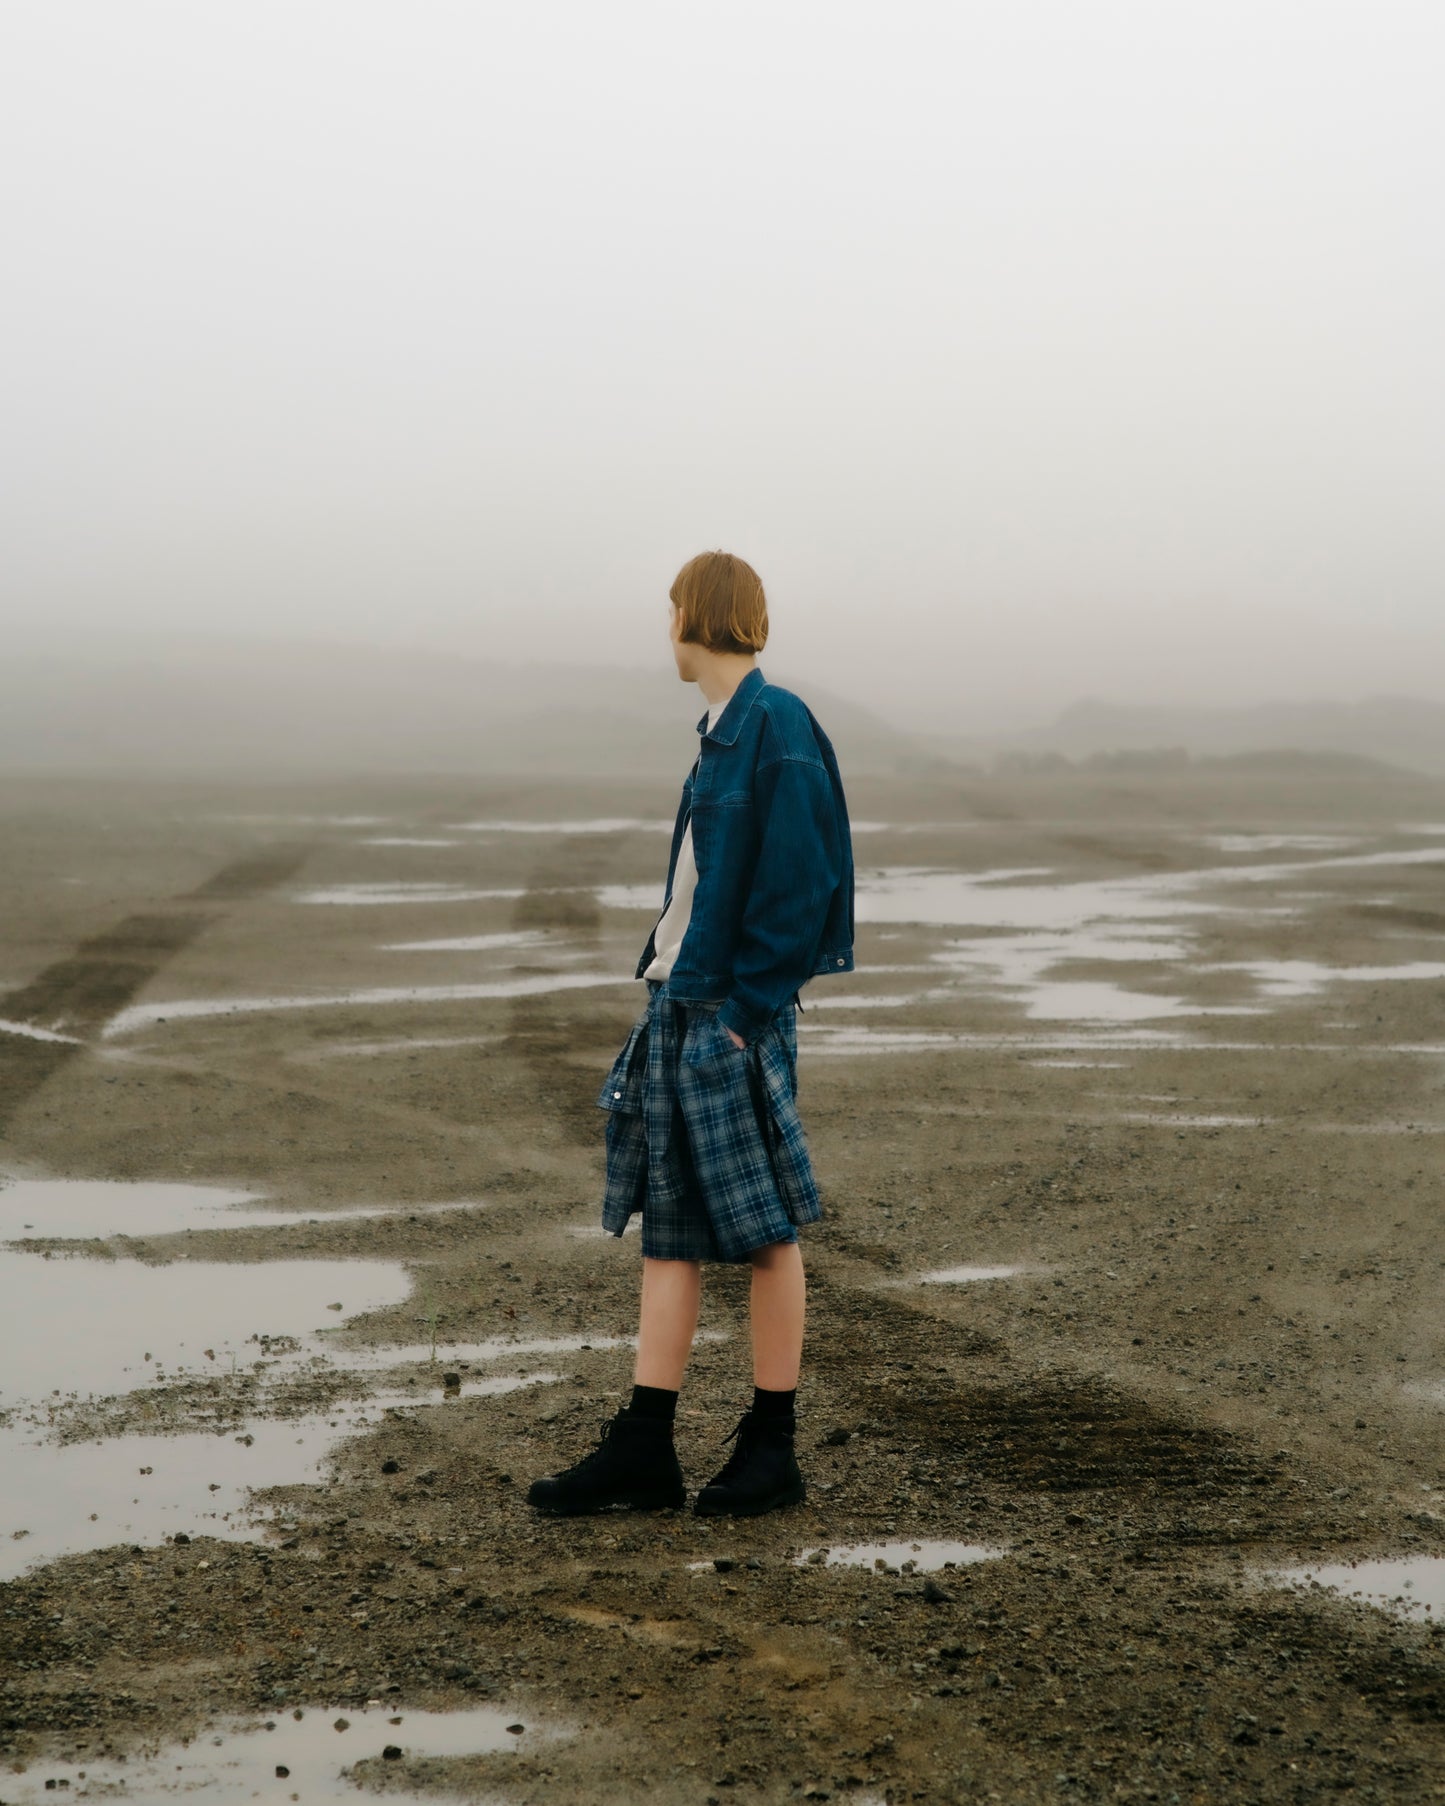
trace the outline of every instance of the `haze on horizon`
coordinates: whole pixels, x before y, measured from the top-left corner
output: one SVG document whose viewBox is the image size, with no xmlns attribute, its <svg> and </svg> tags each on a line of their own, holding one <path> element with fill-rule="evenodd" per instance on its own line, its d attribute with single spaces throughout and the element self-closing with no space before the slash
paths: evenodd
<svg viewBox="0 0 1445 1806">
<path fill-rule="evenodd" d="M 1445 543 L 1442 539 L 1445 114 L 1437 103 L 1445 14 L 1428 4 L 1213 0 L 1208 4 L 736 4 L 721 12 L 623 0 L 609 7 L 256 0 L 198 8 L 178 0 L 16 0 L 0 17 L 0 142 L 10 177 L 0 335 L 7 644 L 118 647 L 170 635 L 322 640 L 631 667 L 666 661 L 665 588 L 687 555 L 720 544 L 753 561 L 769 589 L 775 630 L 762 660 L 926 729 L 968 732 L 1045 719 L 1076 698 L 1217 705 L 1403 692 L 1445 702 Z"/>
</svg>

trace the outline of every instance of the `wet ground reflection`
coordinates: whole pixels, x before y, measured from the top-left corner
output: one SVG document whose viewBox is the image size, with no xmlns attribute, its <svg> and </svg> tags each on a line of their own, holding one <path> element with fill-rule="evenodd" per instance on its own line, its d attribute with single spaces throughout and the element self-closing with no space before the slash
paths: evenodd
<svg viewBox="0 0 1445 1806">
<path fill-rule="evenodd" d="M 31 1239 L 98 1239 L 152 1237 L 192 1230 L 215 1230 L 312 1225 L 322 1222 L 482 1208 L 478 1201 L 461 1200 L 421 1205 L 349 1206 L 323 1212 L 261 1208 L 258 1194 L 188 1184 L 136 1181 L 6 1179 L 0 1174 L 0 1243 Z"/>
<path fill-rule="evenodd" d="M 1445 1612 L 1445 1556 L 1420 1556 L 1401 1559 L 1362 1559 L 1352 1563 L 1258 1570 L 1258 1577 L 1268 1584 L 1297 1588 L 1327 1588 L 1405 1617 L 1438 1617 Z"/>
<path fill-rule="evenodd" d="M 888 1573 L 931 1572 L 1001 1557 L 1008 1553 L 1007 1548 L 948 1540 L 918 1540 L 849 1544 L 807 1549 L 794 1558 L 794 1565 L 839 1566 L 858 1566 Z"/>
<path fill-rule="evenodd" d="M 571 1727 L 537 1723 L 509 1708 L 481 1707 L 446 1713 L 399 1709 L 376 1702 L 363 1708 L 324 1705 L 278 1710 L 274 1717 L 214 1720 L 194 1737 L 118 1760 L 34 1761 L 27 1770 L 4 1778 L 5 1798 L 19 1806 L 59 1797 L 155 1802 L 181 1796 L 226 1803 L 255 1800 L 355 1800 L 363 1783 L 351 1766 L 363 1762 L 376 1769 L 413 1758 L 477 1755 L 511 1750 L 524 1756 L 559 1738 L 575 1734 Z M 390 1801 L 420 1800 L 423 1796 L 387 1788 L 383 1796 Z M 425 1799 L 473 1797 L 428 1788 Z"/>
</svg>

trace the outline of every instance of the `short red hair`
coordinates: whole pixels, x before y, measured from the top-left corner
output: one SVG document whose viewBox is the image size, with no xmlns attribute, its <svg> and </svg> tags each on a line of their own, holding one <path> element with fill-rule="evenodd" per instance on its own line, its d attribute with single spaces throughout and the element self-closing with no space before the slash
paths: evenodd
<svg viewBox="0 0 1445 1806">
<path fill-rule="evenodd" d="M 765 645 L 769 627 L 765 592 L 757 573 L 740 557 L 718 550 L 698 554 L 680 569 L 668 593 L 681 615 L 679 638 L 719 652 L 756 653 Z"/>
</svg>

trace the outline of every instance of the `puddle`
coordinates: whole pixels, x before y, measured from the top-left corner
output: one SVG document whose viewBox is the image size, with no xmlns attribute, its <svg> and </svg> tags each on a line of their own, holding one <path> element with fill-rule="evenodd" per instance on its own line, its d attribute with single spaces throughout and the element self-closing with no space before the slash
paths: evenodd
<svg viewBox="0 0 1445 1806">
<path fill-rule="evenodd" d="M 1279 998 L 1300 998 L 1314 995 L 1336 982 L 1360 982 L 1364 983 L 1438 981 L 1445 978 L 1445 962 L 1403 962 L 1398 964 L 1348 967 L 1330 966 L 1307 960 L 1262 960 L 1223 962 L 1200 967 L 1201 971 L 1236 971 L 1250 974 L 1263 995 Z"/>
<path fill-rule="evenodd" d="M 102 1029 L 103 1038 L 126 1034 L 145 1026 L 177 1020 L 318 1008 L 371 1007 L 394 1003 L 427 1004 L 513 997 L 588 987 L 632 985 L 632 976 L 619 973 L 557 973 L 464 984 L 376 987 L 316 995 L 185 999 L 129 1007 L 119 1012 Z"/>
<path fill-rule="evenodd" d="M 444 1389 L 439 1376 L 422 1385 L 334 1403 L 323 1410 L 287 1419 L 252 1418 L 233 1430 L 122 1435 L 64 1444 L 49 1441 L 32 1425 L 0 1430 L 0 1580 L 13 1578 L 32 1565 L 71 1553 L 123 1544 L 154 1545 L 177 1534 L 253 1541 L 275 1526 L 274 1509 L 251 1502 L 253 1489 L 325 1483 L 327 1463 L 344 1441 L 378 1424 L 389 1410 L 445 1407 L 444 1401 L 499 1394 L 564 1380 L 564 1374 L 541 1371 L 468 1378 L 460 1388 Z"/>
<path fill-rule="evenodd" d="M 1261 1127 L 1273 1123 L 1277 1118 L 1261 1115 L 1252 1116 L 1221 1114 L 1174 1114 L 1135 1112 L 1117 1114 L 1115 1121 L 1178 1127 Z"/>
<path fill-rule="evenodd" d="M 281 1056 L 286 1060 L 307 1064 L 345 1056 L 380 1056 L 428 1049 L 496 1045 L 508 1039 L 506 1033 L 498 1032 L 456 1036 L 410 1037 L 373 1041 L 340 1041 L 288 1051 Z"/>
<path fill-rule="evenodd" d="M 534 1722 L 530 1713 L 495 1707 L 472 1708 L 451 1713 L 399 1709 L 377 1703 L 361 1709 L 350 1706 L 277 1707 L 274 1717 L 216 1719 L 191 1739 L 160 1747 L 151 1746 L 123 1761 L 111 1759 L 63 1762 L 38 1759 L 19 1775 L 5 1775 L 5 1799 L 21 1806 L 59 1797 L 100 1798 L 153 1802 L 175 1795 L 219 1802 L 263 1800 L 357 1800 L 362 1781 L 346 1771 L 364 1759 L 381 1768 L 390 1749 L 395 1759 L 479 1755 L 511 1750 L 530 1756 L 559 1738 L 575 1735 L 573 1728 Z M 377 1797 L 396 1802 L 420 1800 L 422 1796 L 387 1790 Z M 426 1799 L 460 1798 L 428 1790 Z"/>
<path fill-rule="evenodd" d="M 794 1559 L 794 1565 L 839 1566 L 859 1566 L 885 1572 L 932 1572 L 1004 1556 L 1008 1551 L 1001 1547 L 944 1540 L 894 1541 L 833 1546 L 823 1549 L 806 1549 Z"/>
<path fill-rule="evenodd" d="M 8 1303 L 0 1318 L 0 1410 L 61 1396 L 110 1396 L 168 1379 L 225 1373 L 257 1359 L 257 1334 L 294 1336 L 336 1325 L 338 1319 L 397 1305 L 411 1295 L 412 1283 L 404 1267 L 392 1262 L 324 1260 L 270 1261 L 246 1264 L 177 1260 L 165 1266 L 0 1249 L 0 1293 Z"/>
<path fill-rule="evenodd" d="M 941 1047 L 1012 1053 L 1122 1051 L 1235 1053 L 1273 1058 L 1281 1053 L 1348 1054 L 1351 1058 L 1386 1057 L 1445 1057 L 1445 1043 L 1369 1043 L 1356 1040 L 1289 1042 L 1270 1040 L 1243 1041 L 1139 1027 L 1126 1030 L 1102 1026 L 1069 1035 L 1039 1035 L 936 1030 L 899 1031 L 850 1025 L 841 1027 L 798 1022 L 799 1044 L 813 1054 L 847 1055 L 910 1051 L 918 1048 Z"/>
<path fill-rule="evenodd" d="M 1045 1271 L 1041 1269 L 1021 1266 L 981 1266 L 962 1265 L 921 1273 L 897 1284 L 962 1283 L 1010 1277 L 1024 1273 Z"/>
<path fill-rule="evenodd" d="M 372 836 L 361 840 L 359 844 L 373 846 L 398 847 L 445 848 L 464 844 L 454 839 L 407 836 Z"/>
<path fill-rule="evenodd" d="M 1122 1070 L 1127 1069 L 1129 1062 L 1080 1059 L 1032 1059 L 1023 1063 L 1040 1069 L 1077 1069 Z"/>
<path fill-rule="evenodd" d="M 1011 935 L 979 934 L 953 942 L 932 960 L 977 978 L 1017 1000 L 1031 1018 L 1106 1022 L 1259 1013 L 1267 1004 L 1206 1004 L 1135 988 L 1114 979 L 1061 980 L 1049 974 L 1070 961 L 1187 966 L 1195 950 L 1195 930 L 1220 914 L 1291 915 L 1292 906 L 1223 902 L 1217 893 L 1231 885 L 1283 883 L 1309 872 L 1445 863 L 1445 849 L 1433 846 L 1082 881 L 1063 879 L 1047 868 L 994 868 L 972 873 L 926 867 L 882 867 L 857 874 L 855 907 L 858 922 L 1013 931 Z M 1323 967 L 1260 962 L 1199 968 L 1210 971 L 1237 970 L 1257 978 L 1264 998 L 1304 993 L 1295 987 L 1326 982 Z M 656 902 L 651 887 L 620 887 L 598 894 L 618 908 Z M 1435 976 L 1440 967 L 1358 968 L 1361 977 Z M 1291 844 L 1326 844 L 1326 836 L 1276 837 Z"/>
<path fill-rule="evenodd" d="M 470 888 L 457 882 L 399 882 L 350 883 L 296 893 L 295 901 L 307 905 L 376 906 L 400 904 L 466 902 L 493 899 L 515 899 L 527 894 L 521 888 Z"/>
<path fill-rule="evenodd" d="M 0 1019 L 0 1033 L 42 1041 L 81 1045 L 79 1038 L 37 1026 L 31 1023 Z"/>
<path fill-rule="evenodd" d="M 1229 853 L 1241 853 L 1290 850 L 1329 851 L 1360 844 L 1361 837 L 1357 835 L 1253 832 L 1249 833 L 1223 833 L 1192 836 L 1198 843 Z"/>
<path fill-rule="evenodd" d="M 260 1195 L 206 1186 L 138 1181 L 0 1179 L 0 1242 L 50 1238 L 79 1239 L 158 1236 L 193 1230 L 310 1225 L 332 1221 L 484 1208 L 477 1200 L 462 1200 L 422 1205 L 355 1206 L 325 1211 L 252 1208 Z"/>
<path fill-rule="evenodd" d="M 268 1359 L 253 1342 L 244 1346 L 248 1371 L 260 1366 L 263 1387 L 243 1425 L 175 1433 L 126 1433 L 62 1444 L 46 1439 L 49 1398 L 38 1398 L 19 1421 L 0 1431 L 0 1580 L 65 1553 L 123 1543 L 154 1543 L 179 1533 L 252 1541 L 275 1523 L 271 1507 L 251 1502 L 256 1488 L 323 1483 L 328 1462 L 342 1443 L 379 1422 L 388 1411 L 439 1408 L 458 1400 L 566 1381 L 566 1373 L 518 1365 L 532 1358 L 636 1346 L 636 1337 L 571 1335 L 492 1339 L 475 1342 L 330 1349 L 314 1335 Z M 269 1418 L 262 1414 L 277 1382 L 384 1375 L 383 1387 L 360 1398 L 339 1400 L 300 1416 Z M 699 1331 L 702 1341 L 727 1341 L 727 1331 Z M 203 1367 L 209 1374 L 231 1371 L 229 1364 Z M 165 1372 L 167 1380 L 183 1377 L 179 1368 Z M 445 1373 L 455 1373 L 457 1384 L 444 1385 Z"/>
<path fill-rule="evenodd" d="M 919 1002 L 952 995 L 948 987 L 934 990 L 900 994 L 855 994 L 820 993 L 815 996 L 810 989 L 806 1002 L 807 1011 L 834 1009 L 899 1008 L 911 1006 Z"/>
<path fill-rule="evenodd" d="M 329 814 L 245 812 L 214 813 L 208 819 L 263 825 L 295 824 L 349 827 L 383 826 L 391 819 L 383 816 L 355 814 L 351 815 Z"/>
<path fill-rule="evenodd" d="M 327 1463 L 342 1443 L 379 1423 L 388 1411 L 438 1408 L 462 1398 L 497 1395 L 566 1379 L 553 1371 L 463 1376 L 460 1387 L 447 1388 L 433 1366 L 423 1383 L 374 1393 L 363 1399 L 336 1401 L 321 1410 L 285 1419 L 250 1418 L 233 1429 L 127 1434 L 61 1444 L 46 1439 L 42 1427 L 21 1423 L 0 1431 L 0 1581 L 60 1555 L 121 1544 L 154 1544 L 179 1534 L 251 1541 L 275 1525 L 272 1508 L 252 1502 L 254 1489 L 325 1483 Z"/>
<path fill-rule="evenodd" d="M 1182 997 L 1130 989 L 1113 980 L 1058 980 L 1044 977 L 1052 968 L 1066 962 L 1089 961 L 1126 964 L 1183 963 L 1189 950 L 1177 940 L 1142 936 L 1120 937 L 1083 927 L 1071 934 L 1033 933 L 1025 936 L 952 942 L 932 959 L 963 973 L 977 973 L 998 990 L 1020 1002 L 1029 1018 L 1081 1021 L 1122 1022 L 1184 1016 L 1257 1014 L 1256 1005 L 1210 1005 L 1187 1002 Z"/>
<path fill-rule="evenodd" d="M 556 938 L 540 931 L 525 930 L 483 934 L 468 936 L 383 944 L 381 951 L 485 951 L 500 948 L 530 947 L 547 945 Z"/>
<path fill-rule="evenodd" d="M 1445 1610 L 1445 1556 L 1424 1556 L 1398 1560 L 1381 1559 L 1297 1568 L 1256 1570 L 1256 1575 L 1267 1584 L 1298 1588 L 1331 1588 L 1345 1595 L 1418 1621 L 1427 1616 L 1438 1618 Z"/>
<path fill-rule="evenodd" d="M 675 825 L 673 819 L 651 818 L 600 818 L 560 821 L 513 820 L 499 818 L 446 824 L 454 830 L 478 833 L 594 834 L 639 830 L 664 832 L 670 835 Z"/>
</svg>

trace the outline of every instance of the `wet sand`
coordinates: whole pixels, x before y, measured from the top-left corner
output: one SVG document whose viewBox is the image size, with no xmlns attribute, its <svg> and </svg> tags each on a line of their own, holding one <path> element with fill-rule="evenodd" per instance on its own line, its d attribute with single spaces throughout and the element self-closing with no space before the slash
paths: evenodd
<svg viewBox="0 0 1445 1806">
<path fill-rule="evenodd" d="M 1009 780 L 927 777 L 849 785 L 857 833 L 859 971 L 805 988 L 798 1061 L 826 1218 L 803 1232 L 811 1293 L 798 1440 L 809 1497 L 754 1522 L 685 1513 L 552 1522 L 523 1502 L 533 1476 L 566 1465 L 628 1393 L 638 1284 L 637 1240 L 599 1233 L 602 1074 L 643 1001 L 629 974 L 661 900 L 672 785 L 436 782 L 230 787 L 6 779 L 0 784 L 0 1295 L 18 1348 L 0 1377 L 0 1802 L 83 1791 L 183 1738 L 221 1734 L 271 1787 L 284 1731 L 309 1777 L 304 1799 L 352 1761 L 391 1796 L 514 1801 L 1414 1801 L 1445 1798 L 1445 786 L 1400 775 L 1247 765 Z M 682 1404 L 678 1450 L 692 1488 L 723 1459 L 749 1390 L 745 1273 L 711 1270 Z M 1398 1605 L 1262 1576 L 1388 1558 Z M 19 1181 L 124 1181 L 212 1192 L 18 1193 Z"/>
</svg>

